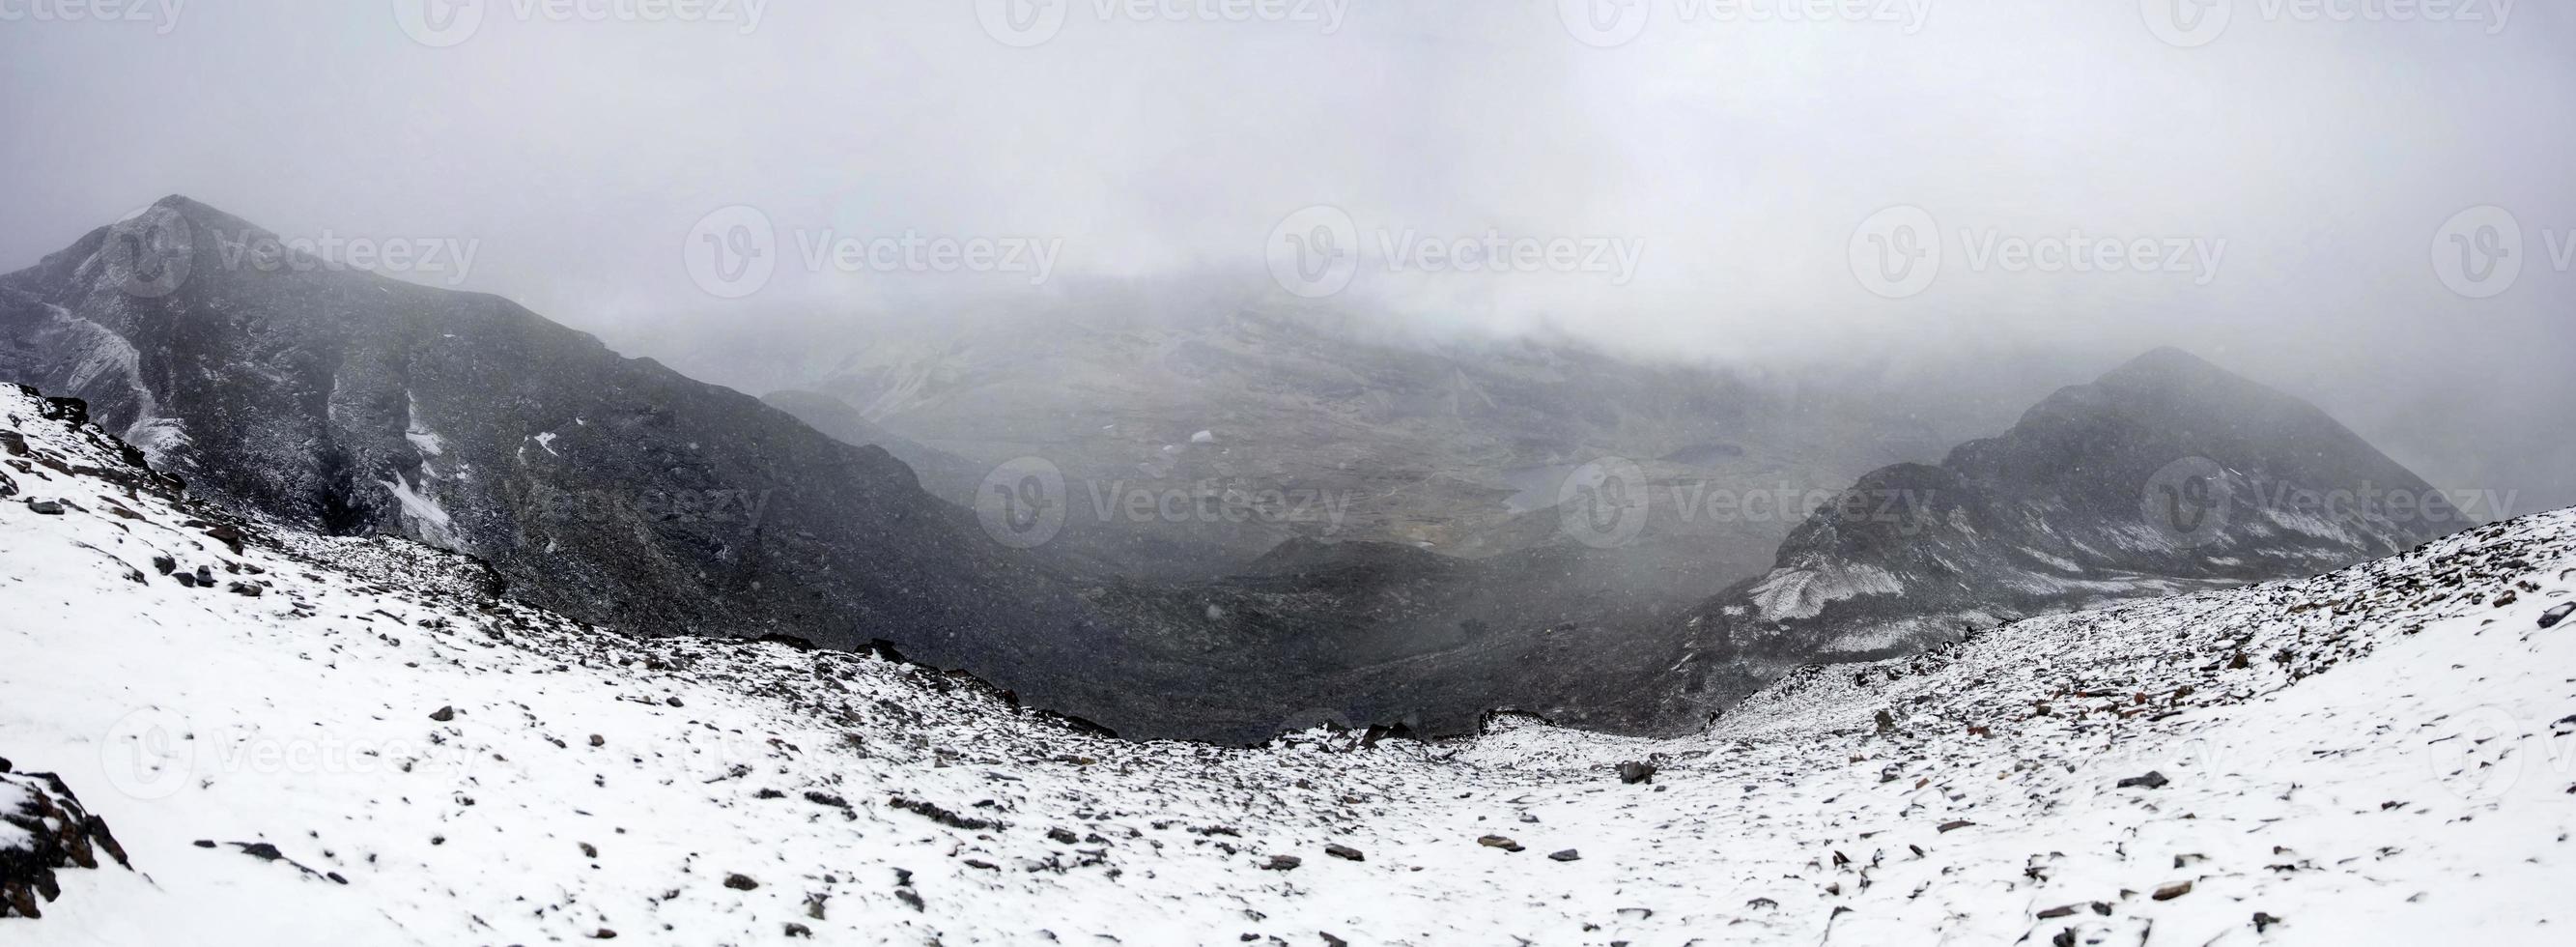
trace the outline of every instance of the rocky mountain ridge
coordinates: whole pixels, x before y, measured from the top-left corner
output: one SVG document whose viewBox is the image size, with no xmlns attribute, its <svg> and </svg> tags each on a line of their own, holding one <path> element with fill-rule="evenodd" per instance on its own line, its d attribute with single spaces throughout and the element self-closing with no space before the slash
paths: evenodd
<svg viewBox="0 0 2576 947">
<path fill-rule="evenodd" d="M 0 938 L 15 944 L 446 941 L 1275 943 L 1674 942 L 1716 931 L 1745 944 L 2160 943 L 2558 942 L 2576 800 L 2563 767 L 2576 693 L 2576 513 L 2563 511 L 2462 532 L 2406 554 L 2323 576 L 2015 622 L 1923 656 L 1812 669 L 1765 689 L 1703 733 L 1663 741 L 1606 736 L 1498 716 L 1475 738 L 1419 743 L 1316 728 L 1250 750 L 1112 739 L 1010 705 L 991 690 L 884 658 L 762 642 L 626 636 L 488 594 L 469 560 L 401 539 L 215 532 L 227 524 L 58 404 L 0 385 L 0 456 L 15 490 L 0 507 L 0 756 L 78 789 L 87 815 L 109 822 L 132 867 L 60 868 L 41 919 L 0 918 Z M 25 849 L 0 828 L 0 864 Z"/>
</svg>

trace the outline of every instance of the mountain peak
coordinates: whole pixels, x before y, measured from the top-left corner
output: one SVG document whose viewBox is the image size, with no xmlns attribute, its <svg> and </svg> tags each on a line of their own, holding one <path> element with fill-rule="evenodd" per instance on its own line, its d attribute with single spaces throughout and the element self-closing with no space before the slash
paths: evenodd
<svg viewBox="0 0 2576 947">
<path fill-rule="evenodd" d="M 2228 370 L 2180 348 L 2172 346 L 2158 346 L 2134 358 L 2105 374 L 2100 380 L 2104 383 L 2119 381 L 2148 382 L 2163 384 L 2185 384 L 2214 377 L 2239 378 Z"/>
</svg>

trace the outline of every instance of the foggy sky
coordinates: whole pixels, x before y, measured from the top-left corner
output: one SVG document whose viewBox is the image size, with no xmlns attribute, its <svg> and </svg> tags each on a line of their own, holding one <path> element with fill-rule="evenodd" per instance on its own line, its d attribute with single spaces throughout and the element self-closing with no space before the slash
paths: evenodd
<svg viewBox="0 0 2576 947">
<path fill-rule="evenodd" d="M 0 271 L 20 268 L 164 193 L 184 193 L 285 234 L 468 244 L 472 267 L 402 277 L 504 295 L 621 348 L 754 393 L 794 379 L 774 353 L 826 360 L 907 318 L 967 310 L 1042 313 L 1099 285 L 1189 303 L 1268 293 L 1273 230 L 1301 207 L 1336 206 L 1359 227 L 1359 271 L 1333 300 L 1419 332 L 1508 334 L 1543 329 L 1645 357 L 1794 362 L 1891 353 L 1968 365 L 1997 350 L 2057 352 L 2065 377 L 2028 379 L 2038 389 L 2082 381 L 2149 345 L 2175 344 L 2316 402 L 2440 486 L 2521 491 L 2518 512 L 2576 502 L 2576 277 L 2551 258 L 2576 242 L 2576 16 L 2566 4 L 2475 2 L 2488 23 L 2307 20 L 2282 4 L 2240 0 L 2214 42 L 2176 47 L 2150 28 L 2165 0 L 1860 2 L 1898 21 L 1711 21 L 1712 0 L 1646 0 L 1643 32 L 1614 47 L 1591 46 L 1552 0 L 1169 0 L 1155 15 L 1071 0 L 1059 33 L 1027 49 L 996 40 L 968 0 L 776 1 L 720 3 L 731 22 L 629 22 L 649 0 L 581 0 L 606 21 L 521 16 L 527 0 L 484 0 L 480 27 L 451 47 L 418 42 L 396 14 L 418 0 L 147 0 L 141 22 L 62 22 L 57 0 L 0 0 Z M 914 235 L 1055 246 L 1049 274 L 807 270 L 799 243 L 825 231 L 865 239 Z M 1404 233 L 1608 244 L 1636 251 L 1634 272 L 1395 273 L 1378 251 Z M 1979 254 L 1981 241 L 2077 234 L 2222 250 L 2216 270 L 2178 273 L 2012 271 Z M 684 250 L 704 215 L 735 204 L 759 208 L 775 226 L 778 272 L 747 299 L 720 299 L 693 281 Z M 1883 208 L 1919 207 L 1943 228 L 1940 276 L 1914 296 L 1886 299 L 1854 274 L 1855 230 Z M 2493 298 L 2467 298 L 2440 280 L 2432 257 L 2446 220 L 2479 204 L 2505 208 L 2522 231 L 2521 275 Z M 1778 11 L 1790 0 L 1738 0 L 1728 10 Z"/>
</svg>

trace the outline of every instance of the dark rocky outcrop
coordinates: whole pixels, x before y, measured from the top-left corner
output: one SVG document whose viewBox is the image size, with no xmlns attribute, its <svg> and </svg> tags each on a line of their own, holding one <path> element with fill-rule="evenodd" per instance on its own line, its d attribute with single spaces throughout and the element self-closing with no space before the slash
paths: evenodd
<svg viewBox="0 0 2576 947">
<path fill-rule="evenodd" d="M 43 905 L 62 896 L 57 871 L 74 868 L 96 870 L 108 862 L 131 869 L 125 851 L 101 818 L 90 813 L 59 777 L 48 773 L 13 774 L 0 762 L 0 917 L 41 918 Z"/>
<path fill-rule="evenodd" d="M 744 394 L 690 380 L 648 359 L 629 359 L 499 297 L 435 289 L 305 261 L 262 257 L 267 232 L 204 204 L 172 196 L 0 281 L 0 377 L 86 400 L 90 413 L 195 492 L 282 526 L 343 535 L 396 534 L 481 558 L 507 580 L 511 594 L 571 616 L 640 632 L 752 637 L 781 632 L 842 648 L 893 638 L 915 659 L 971 670 L 1040 703 L 1100 719 L 1133 717 L 1096 673 L 1120 650 L 1115 633 L 1049 571 L 990 544 L 884 450 L 841 444 Z"/>
<path fill-rule="evenodd" d="M 1809 517 L 1782 546 L 1774 569 L 1694 609 L 1683 620 L 1695 690 L 1716 704 L 1731 698 L 1749 666 L 1773 675 L 1794 664 L 1903 655 L 2029 615 L 2319 573 L 2399 552 L 2471 525 L 2446 497 L 2314 406 L 2169 347 L 2148 353 L 2089 384 L 2065 388 L 2036 406 L 2003 436 L 1961 444 L 1941 465 L 1901 464 L 1873 472 Z"/>
</svg>

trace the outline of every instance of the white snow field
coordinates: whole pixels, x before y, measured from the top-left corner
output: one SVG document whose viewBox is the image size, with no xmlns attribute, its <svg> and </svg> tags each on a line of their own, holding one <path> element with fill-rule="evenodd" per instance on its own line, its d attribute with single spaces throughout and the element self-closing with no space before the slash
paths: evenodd
<svg viewBox="0 0 2576 947">
<path fill-rule="evenodd" d="M 2576 601 L 2576 513 L 2527 517 L 2332 576 L 2015 623 L 1935 656 L 1801 672 L 1693 738 L 1648 742 L 1502 720 L 1484 737 L 1428 745 L 1317 732 L 1254 750 L 1117 742 L 1005 704 L 973 682 L 879 659 L 760 643 L 632 639 L 484 597 L 463 561 L 395 540 L 325 540 L 256 531 L 234 550 L 215 511 L 176 502 L 133 470 L 104 435 L 45 418 L 41 400 L 0 385 L 0 467 L 17 494 L 0 500 L 0 751 L 19 772 L 55 772 L 116 832 L 134 868 L 67 869 L 42 918 L 0 918 L 0 944 L 526 944 L 594 939 L 680 944 L 1474 944 L 2565 944 L 2576 940 L 2576 620 L 2543 625 Z M 1622 783 L 1618 763 L 1655 763 L 1652 782 Z"/>
</svg>

